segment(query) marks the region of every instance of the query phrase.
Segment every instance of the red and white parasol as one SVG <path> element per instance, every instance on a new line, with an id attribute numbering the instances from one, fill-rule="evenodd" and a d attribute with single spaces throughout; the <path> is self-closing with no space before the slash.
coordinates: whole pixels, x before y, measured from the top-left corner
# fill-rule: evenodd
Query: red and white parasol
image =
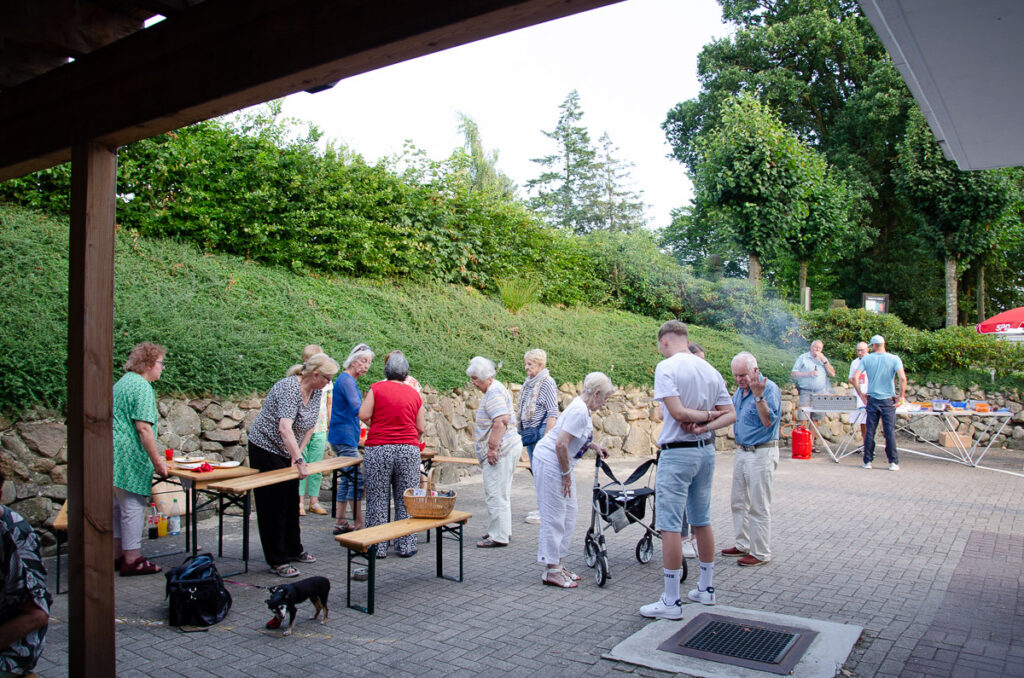
<path id="1" fill-rule="evenodd" d="M 1024 307 L 1019 307 L 996 315 L 976 325 L 976 331 L 981 334 L 1018 334 L 1024 332 Z"/>

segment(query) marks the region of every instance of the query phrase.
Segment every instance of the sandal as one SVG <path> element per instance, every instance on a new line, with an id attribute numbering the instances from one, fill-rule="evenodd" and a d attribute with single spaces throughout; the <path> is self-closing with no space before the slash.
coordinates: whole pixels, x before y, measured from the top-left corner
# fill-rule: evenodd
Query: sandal
<path id="1" fill-rule="evenodd" d="M 548 568 L 546 573 L 542 577 L 542 583 L 545 585 L 556 586 L 562 588 L 574 588 L 579 587 L 577 583 L 567 575 L 565 569 L 556 569 Z"/>
<path id="2" fill-rule="evenodd" d="M 299 576 L 300 572 L 294 567 L 288 564 L 284 564 L 276 567 L 271 567 L 271 572 L 285 578 L 291 578 Z"/>
<path id="3" fill-rule="evenodd" d="M 140 558 L 131 563 L 124 562 L 120 568 L 120 576 L 132 576 L 152 574 L 162 571 L 161 567 L 145 558 Z"/>
<path id="4" fill-rule="evenodd" d="M 306 551 L 304 551 L 298 555 L 290 558 L 290 562 L 307 563 L 315 563 L 317 559 Z"/>
<path id="5" fill-rule="evenodd" d="M 509 544 L 495 541 L 489 538 L 486 538 L 476 544 L 477 548 L 492 548 L 505 547 Z"/>
<path id="6" fill-rule="evenodd" d="M 300 500 L 298 512 L 298 515 L 301 517 L 306 515 L 306 511 L 305 509 L 304 502 Z"/>
<path id="7" fill-rule="evenodd" d="M 581 580 L 581 576 L 569 570 L 563 566 L 561 569 L 562 573 L 566 576 L 572 581 L 577 582 Z"/>
<path id="8" fill-rule="evenodd" d="M 308 510 L 309 512 L 318 515 L 327 515 L 328 511 L 324 508 L 317 502 L 310 504 Z"/>
<path id="9" fill-rule="evenodd" d="M 339 535 L 354 531 L 355 527 L 346 521 L 341 523 L 336 523 L 333 528 L 333 535 Z"/>

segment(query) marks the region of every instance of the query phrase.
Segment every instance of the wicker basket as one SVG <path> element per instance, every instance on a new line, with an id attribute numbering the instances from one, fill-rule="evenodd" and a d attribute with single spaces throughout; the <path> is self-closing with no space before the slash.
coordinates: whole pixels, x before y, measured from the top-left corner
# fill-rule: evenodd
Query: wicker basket
<path id="1" fill-rule="evenodd" d="M 414 489 L 407 489 L 403 496 L 406 509 L 410 516 L 420 518 L 442 518 L 450 514 L 454 507 L 456 500 L 456 496 L 445 497 L 439 496 L 413 496 Z"/>

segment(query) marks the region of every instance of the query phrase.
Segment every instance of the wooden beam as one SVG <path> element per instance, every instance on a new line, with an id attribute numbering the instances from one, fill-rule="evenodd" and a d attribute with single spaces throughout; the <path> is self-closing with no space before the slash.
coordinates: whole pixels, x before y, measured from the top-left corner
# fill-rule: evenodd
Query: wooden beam
<path id="1" fill-rule="evenodd" d="M 66 56 L 82 56 L 135 32 L 143 28 L 143 22 L 94 4 L 77 0 L 50 0 L 44 3 L 37 0 L 6 0 L 0 7 L 0 37 L 15 41 L 23 45 L 62 53 Z"/>
<path id="2" fill-rule="evenodd" d="M 112 422 L 114 231 L 116 176 L 116 150 L 98 143 L 82 143 L 73 148 L 69 276 L 68 399 L 69 607 L 69 664 L 71 676 L 104 677 L 116 675 L 115 656 L 112 512 Z"/>
<path id="3" fill-rule="evenodd" d="M 325 2 L 321 0 L 211 0 L 92 53 L 75 62 L 0 94 L 0 181 L 67 160 L 71 145 L 92 138 L 111 146 L 119 146 L 249 106 L 413 58 L 622 0 L 356 0 Z"/>
<path id="4" fill-rule="evenodd" d="M 4 41 L 0 50 L 0 90 L 6 90 L 68 63 L 67 56 L 57 52 L 25 46 L 8 41 Z"/>

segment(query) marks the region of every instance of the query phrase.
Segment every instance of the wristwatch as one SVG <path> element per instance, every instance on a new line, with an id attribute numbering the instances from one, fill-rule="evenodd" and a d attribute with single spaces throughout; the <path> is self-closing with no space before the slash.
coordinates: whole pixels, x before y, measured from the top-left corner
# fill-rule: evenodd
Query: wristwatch
<path id="1" fill-rule="evenodd" d="M 761 402 L 765 399 L 764 398 L 763 396 L 755 396 L 754 398 L 754 402 L 757 403 Z"/>

